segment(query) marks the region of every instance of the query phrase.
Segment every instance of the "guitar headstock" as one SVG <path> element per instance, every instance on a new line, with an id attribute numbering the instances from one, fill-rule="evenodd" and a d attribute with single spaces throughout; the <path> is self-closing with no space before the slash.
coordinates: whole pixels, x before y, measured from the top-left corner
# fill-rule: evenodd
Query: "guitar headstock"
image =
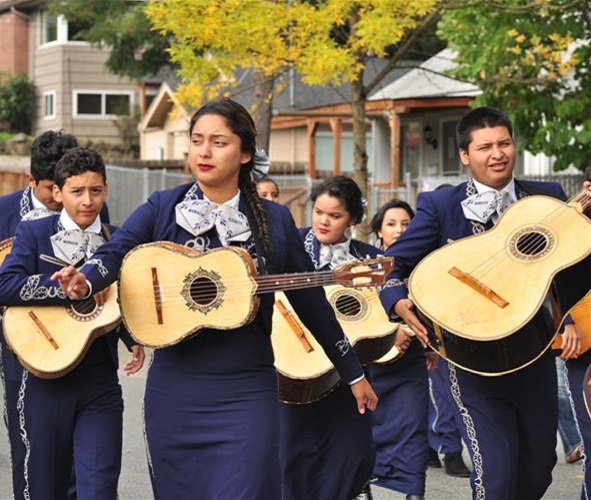
<path id="1" fill-rule="evenodd" d="M 389 257 L 380 256 L 376 258 L 342 264 L 333 270 L 337 283 L 349 287 L 366 287 L 383 285 L 387 276 L 393 267 L 394 257 Z"/>

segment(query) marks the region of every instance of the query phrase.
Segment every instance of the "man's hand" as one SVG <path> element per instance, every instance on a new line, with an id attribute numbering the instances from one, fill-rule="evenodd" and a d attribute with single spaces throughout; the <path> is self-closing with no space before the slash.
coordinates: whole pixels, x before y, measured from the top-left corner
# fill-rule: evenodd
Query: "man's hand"
<path id="1" fill-rule="evenodd" d="M 363 379 L 350 386 L 353 394 L 357 402 L 358 410 L 360 414 L 364 414 L 366 407 L 373 412 L 377 406 L 378 398 L 371 386 L 366 378 Z"/>
<path id="2" fill-rule="evenodd" d="M 401 353 L 397 356 L 399 357 L 403 356 L 406 352 L 410 344 L 415 336 L 414 332 L 406 327 L 405 325 L 401 325 L 398 329 L 396 333 L 396 338 L 395 345 Z"/>
<path id="3" fill-rule="evenodd" d="M 131 349 L 132 349 L 132 354 L 130 359 L 125 365 L 123 369 L 127 375 L 131 375 L 137 373 L 143 366 L 145 358 L 145 354 L 143 346 L 137 345 L 133 345 Z"/>
<path id="4" fill-rule="evenodd" d="M 426 347 L 430 344 L 427 331 L 423 324 L 420 321 L 413 311 L 414 305 L 410 299 L 402 299 L 395 303 L 394 311 L 412 331 L 418 338 L 424 347 Z"/>
<path id="5" fill-rule="evenodd" d="M 564 331 L 562 334 L 562 346 L 561 344 L 562 354 L 559 356 L 563 359 L 567 359 L 576 358 L 580 354 L 581 342 L 581 336 L 575 325 L 576 324 L 569 324 L 565 326 Z"/>
<path id="6" fill-rule="evenodd" d="M 55 273 L 51 276 L 51 280 L 58 280 L 61 287 L 68 297 L 74 300 L 80 300 L 86 297 L 89 291 L 88 285 L 86 281 L 86 276 L 71 266 L 68 266 Z"/>

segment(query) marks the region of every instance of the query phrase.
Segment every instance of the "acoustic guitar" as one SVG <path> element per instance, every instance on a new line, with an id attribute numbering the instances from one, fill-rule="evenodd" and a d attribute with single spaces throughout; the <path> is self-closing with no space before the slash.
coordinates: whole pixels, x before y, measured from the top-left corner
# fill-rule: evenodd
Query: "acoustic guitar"
<path id="1" fill-rule="evenodd" d="M 428 328 L 434 349 L 449 361 L 468 371 L 489 376 L 501 375 L 520 369 L 537 359 L 551 345 L 554 333 L 549 334 L 536 323 L 535 315 L 542 306 L 553 278 L 559 272 L 581 261 L 591 254 L 591 221 L 582 213 L 589 202 L 589 196 L 583 192 L 569 204 L 543 195 L 526 197 L 510 206 L 490 231 L 453 242 L 431 253 L 419 263 L 411 275 L 408 283 L 410 296 L 420 317 Z M 579 300 L 588 292 L 591 284 L 587 284 Z"/>
<path id="2" fill-rule="evenodd" d="M 287 403 L 303 404 L 315 401 L 332 391 L 340 383 L 340 378 L 331 362 L 318 342 L 297 316 L 284 293 L 277 293 L 273 315 L 272 342 L 278 379 L 278 395 L 280 400 Z M 390 322 L 381 304 L 377 290 L 370 288 L 349 289 L 339 285 L 325 286 L 327 297 L 350 343 L 356 351 L 362 364 L 366 364 L 384 355 L 393 345 L 398 324 Z"/>
<path id="3" fill-rule="evenodd" d="M 376 286 L 382 284 L 392 265 L 392 259 L 383 257 L 366 261 L 347 263 L 332 271 L 257 276 L 254 263 L 246 250 L 236 247 L 220 248 L 204 253 L 170 242 L 155 242 L 137 246 L 128 253 L 123 260 L 118 283 L 121 310 L 124 323 L 131 334 L 139 343 L 156 349 L 174 345 L 206 328 L 225 330 L 243 326 L 254 319 L 259 305 L 258 294 L 269 293 L 284 290 L 308 288 L 336 284 L 351 286 Z"/>
<path id="4" fill-rule="evenodd" d="M 86 300 L 73 302 L 63 306 L 12 306 L 6 308 L 4 316 L 4 334 L 8 347 L 13 351 L 24 368 L 38 377 L 49 379 L 60 377 L 74 369 L 84 357 L 94 339 L 111 331 L 120 324 L 121 318 L 117 298 L 117 287 L 112 284 L 106 303 L 99 306 L 92 297 Z"/>

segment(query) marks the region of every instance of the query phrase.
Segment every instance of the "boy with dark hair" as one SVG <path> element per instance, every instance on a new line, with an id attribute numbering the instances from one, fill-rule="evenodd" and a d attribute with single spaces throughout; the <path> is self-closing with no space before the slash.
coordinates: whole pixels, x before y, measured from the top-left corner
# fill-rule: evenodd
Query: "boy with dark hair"
<path id="1" fill-rule="evenodd" d="M 124 368 L 128 375 L 137 372 L 142 367 L 144 356 L 143 349 L 135 344 L 127 333 L 117 329 L 94 340 L 78 366 L 69 373 L 57 379 L 41 379 L 22 369 L 17 404 L 20 441 L 12 450 L 14 494 L 16 498 L 66 498 L 73 466 L 76 474 L 76 492 L 78 498 L 116 498 L 121 462 L 122 421 L 123 401 L 117 374 L 118 363 L 117 342 L 119 335 L 133 353 L 132 359 Z M 57 258 L 66 264 L 79 265 L 89 258 L 115 228 L 101 224 L 100 214 L 108 192 L 104 162 L 98 153 L 88 149 L 72 148 L 57 162 L 53 192 L 54 199 L 64 207 L 60 213 L 35 220 L 25 221 L 18 224 L 12 250 L 0 268 L 0 305 L 11 306 L 67 305 L 68 301 L 62 291 L 48 279 L 60 266 L 41 260 L 41 254 Z"/>

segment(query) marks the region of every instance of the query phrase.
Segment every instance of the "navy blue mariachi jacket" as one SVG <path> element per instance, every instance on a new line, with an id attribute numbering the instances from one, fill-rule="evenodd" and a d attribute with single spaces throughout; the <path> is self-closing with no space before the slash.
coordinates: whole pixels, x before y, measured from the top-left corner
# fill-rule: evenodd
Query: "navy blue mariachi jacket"
<path id="1" fill-rule="evenodd" d="M 214 227 L 197 238 L 176 223 L 175 208 L 194 184 L 190 183 L 167 190 L 153 193 L 148 200 L 134 211 L 112 238 L 95 253 L 92 259 L 81 268 L 95 291 L 101 290 L 116 280 L 123 258 L 131 249 L 140 244 L 157 241 L 170 241 L 204 250 L 221 246 Z M 363 372 L 354 350 L 338 348 L 345 337 L 332 308 L 326 300 L 323 289 L 319 287 L 286 292 L 290 302 L 308 329 L 319 333 L 319 341 L 345 382 L 360 378 Z M 262 199 L 263 206 L 266 210 L 272 250 L 266 265 L 270 273 L 291 273 L 309 272 L 314 270 L 312 263 L 304 248 L 292 217 L 287 207 Z M 248 332 L 252 328 L 262 329 L 269 335 L 271 331 L 273 306 L 273 294 L 264 294 L 260 296 L 261 306 L 254 321 L 235 330 Z M 251 255 L 256 256 L 255 245 L 251 242 L 244 245 Z M 238 210 L 246 214 L 246 200 L 241 196 Z M 199 199 L 203 196 L 199 191 Z"/>
<path id="2" fill-rule="evenodd" d="M 15 239 L 11 252 L 6 258 L 0 269 L 0 305 L 5 306 L 15 306 L 64 305 L 70 302 L 56 281 L 50 281 L 50 276 L 61 268 L 57 265 L 45 262 L 39 259 L 40 254 L 54 256 L 50 238 L 58 231 L 59 214 L 45 217 L 41 219 L 21 222 L 17 225 Z M 119 335 L 129 349 L 135 343 L 125 329 L 120 327 L 114 332 L 106 335 L 109 351 L 115 367 L 118 368 L 117 341 Z M 117 229 L 113 226 L 107 226 L 112 233 Z"/>

